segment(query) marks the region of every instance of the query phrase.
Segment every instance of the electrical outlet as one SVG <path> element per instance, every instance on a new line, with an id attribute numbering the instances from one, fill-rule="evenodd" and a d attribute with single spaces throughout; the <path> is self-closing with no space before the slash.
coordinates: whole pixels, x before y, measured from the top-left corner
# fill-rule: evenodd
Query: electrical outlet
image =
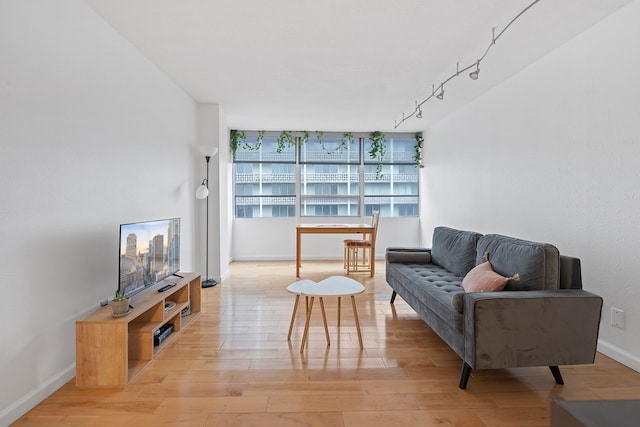
<path id="1" fill-rule="evenodd" d="M 624 329 L 625 327 L 625 320 L 624 311 L 620 309 L 612 307 L 611 310 L 611 325 L 619 328 Z"/>

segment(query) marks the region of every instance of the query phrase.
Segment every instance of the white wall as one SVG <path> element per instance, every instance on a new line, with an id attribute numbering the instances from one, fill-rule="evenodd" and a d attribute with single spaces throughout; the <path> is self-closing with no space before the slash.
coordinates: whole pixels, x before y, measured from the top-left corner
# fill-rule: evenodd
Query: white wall
<path id="1" fill-rule="evenodd" d="M 221 108 L 219 119 L 219 130 L 218 139 L 221 148 L 218 155 L 219 163 L 218 189 L 219 213 L 220 241 L 219 245 L 220 249 L 220 279 L 223 281 L 230 273 L 229 265 L 232 260 L 232 236 L 233 218 L 232 187 L 233 183 L 232 174 L 232 159 L 229 144 L 229 129 L 226 115 Z"/>
<path id="2" fill-rule="evenodd" d="M 232 251 L 233 260 L 239 261 L 248 260 L 294 260 L 296 251 L 296 225 L 299 221 L 294 218 L 257 218 L 247 219 L 237 218 L 233 220 Z M 380 217 L 378 232 L 376 240 L 376 258 L 383 260 L 386 246 L 418 246 L 420 234 L 419 229 L 419 218 L 392 218 Z M 343 258 L 343 240 L 347 238 L 358 238 L 357 235 L 340 235 L 336 234 L 320 235 L 310 235 L 304 234 L 302 238 L 302 260 L 335 260 Z M 305 218 L 304 223 L 356 223 L 363 222 L 358 219 L 348 218 Z M 367 217 L 366 222 L 371 220 Z"/>
<path id="3" fill-rule="evenodd" d="M 208 168 L 209 184 L 209 195 L 206 199 L 198 200 L 196 214 L 198 227 L 197 240 L 198 255 L 197 260 L 197 266 L 203 275 L 203 280 L 208 279 L 220 280 L 219 275 L 220 270 L 219 255 L 219 238 L 220 234 L 219 221 L 218 185 L 219 165 L 219 149 L 218 153 L 209 160 Z M 219 148 L 219 124 L 220 110 L 218 104 L 198 104 L 198 145 Z M 199 154 L 200 161 L 196 170 L 200 171 L 201 177 L 198 181 L 202 183 L 202 178 L 207 176 L 207 165 L 205 156 Z M 208 211 L 209 223 L 207 228 L 206 216 Z M 207 250 L 207 237 L 209 241 Z"/>
<path id="4" fill-rule="evenodd" d="M 100 300 L 113 294 L 117 286 L 118 226 L 123 222 L 178 216 L 182 218 L 182 269 L 194 269 L 194 167 L 199 159 L 194 149 L 196 136 L 196 104 L 80 0 L 39 1 L 3 0 L 0 4 L 0 216 L 0 281 L 2 288 L 0 306 L 0 425 L 7 425 L 75 375 L 75 321 L 97 307 Z"/>
<path id="5" fill-rule="evenodd" d="M 638 73 L 640 69 L 640 1 L 635 1 L 531 66 L 463 109 L 432 127 L 425 137 L 426 196 L 423 200 L 424 224 L 423 241 L 429 244 L 433 227 L 441 224 L 488 233 L 494 232 L 556 244 L 562 253 L 582 258 L 584 288 L 605 297 L 599 349 L 640 371 L 640 287 L 636 281 L 640 249 L 640 182 L 638 178 L 640 101 Z M 610 326 L 610 310 L 612 306 L 625 310 L 627 327 L 623 330 Z"/>

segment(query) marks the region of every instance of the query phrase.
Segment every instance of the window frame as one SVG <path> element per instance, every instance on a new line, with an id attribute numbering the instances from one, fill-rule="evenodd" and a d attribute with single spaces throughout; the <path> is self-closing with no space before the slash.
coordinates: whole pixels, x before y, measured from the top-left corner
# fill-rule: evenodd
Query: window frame
<path id="1" fill-rule="evenodd" d="M 370 168 L 377 168 L 378 160 L 370 158 L 367 151 L 370 141 L 368 133 L 353 133 L 353 139 L 358 151 L 357 155 L 358 163 L 350 156 L 345 160 L 331 158 L 330 154 L 328 159 L 303 160 L 304 144 L 318 143 L 319 139 L 306 132 L 294 132 L 295 144 L 286 147 L 286 153 L 291 160 L 252 160 L 233 158 L 232 179 L 232 190 L 234 218 L 285 218 L 279 215 L 263 216 L 253 216 L 256 205 L 244 204 L 238 205 L 238 199 L 254 198 L 262 201 L 270 198 L 293 197 L 294 215 L 285 217 L 305 218 L 366 217 L 369 210 L 366 206 L 389 206 L 392 210 L 394 205 L 401 206 L 415 205 L 416 216 L 400 215 L 400 207 L 397 215 L 385 215 L 400 218 L 413 218 L 420 216 L 420 178 L 419 169 L 412 158 L 405 156 L 401 161 L 394 161 L 390 147 L 394 139 L 415 141 L 415 135 L 407 133 L 391 133 L 386 136 L 387 153 L 381 163 L 383 169 L 381 179 L 376 179 Z M 293 186 L 295 194 L 288 195 L 258 194 L 247 195 L 237 194 L 237 179 L 236 164 L 282 164 L 293 165 L 295 182 Z M 341 165 L 356 168 L 358 177 L 357 194 L 303 194 L 302 185 L 303 167 L 307 165 L 336 165 L 339 174 Z M 415 185 L 415 194 L 394 194 L 390 191 L 382 194 L 367 194 L 367 187 L 378 181 L 382 184 L 388 184 L 392 190 L 394 182 L 388 182 L 383 178 L 391 173 L 384 170 L 390 167 L 397 170 L 391 176 L 403 175 L 399 169 L 408 166 L 416 167 L 415 180 L 407 181 L 409 188 Z M 355 215 L 319 215 L 306 211 L 303 215 L 303 207 L 306 201 L 321 200 L 323 199 L 346 200 L 357 200 L 358 209 Z M 270 132 L 244 131 L 250 143 L 261 137 L 268 138 L 270 143 L 281 133 Z M 344 134 L 333 133 L 321 133 L 323 139 L 332 139 L 332 144 Z M 238 206 L 253 212 L 251 216 L 238 216 Z M 409 203 L 399 203 L 401 198 L 415 200 Z M 385 203 L 383 199 L 390 199 L 397 202 Z M 283 206 L 289 208 L 291 204 L 286 204 L 278 209 L 280 214 Z M 321 203 L 311 208 L 316 212 Z M 340 183 L 325 182 L 329 185 L 334 184 L 339 187 Z M 354 174 L 350 169 L 347 173 L 350 177 Z M 260 214 L 264 205 L 260 203 Z M 262 171 L 259 180 L 262 185 Z M 401 151 L 397 153 L 409 153 L 409 151 Z M 347 185 L 352 186 L 350 178 Z M 313 154 L 314 150 L 305 152 Z M 284 182 L 281 184 L 291 184 L 291 182 Z M 371 204 L 368 200 L 375 201 Z"/>

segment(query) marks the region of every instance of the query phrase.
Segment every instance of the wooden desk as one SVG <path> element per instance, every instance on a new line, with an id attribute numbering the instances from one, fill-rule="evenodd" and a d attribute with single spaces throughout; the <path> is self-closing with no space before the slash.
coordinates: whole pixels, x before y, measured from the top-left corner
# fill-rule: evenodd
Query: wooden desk
<path id="1" fill-rule="evenodd" d="M 373 230 L 373 226 L 369 224 L 301 224 L 296 226 L 296 277 L 300 277 L 301 257 L 301 234 L 370 234 Z M 375 263 L 373 258 L 371 261 L 371 276 L 374 276 L 375 270 Z M 372 254 L 375 254 L 375 247 L 371 247 Z"/>

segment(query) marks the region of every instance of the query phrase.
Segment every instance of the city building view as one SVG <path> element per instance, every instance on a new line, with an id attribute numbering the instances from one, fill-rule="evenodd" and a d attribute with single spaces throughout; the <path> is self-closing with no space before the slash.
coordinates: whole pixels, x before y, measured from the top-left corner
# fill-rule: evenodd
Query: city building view
<path id="1" fill-rule="evenodd" d="M 173 219 L 163 220 L 121 225 L 120 232 L 121 241 L 119 267 L 119 288 L 123 294 L 128 295 L 147 286 L 163 279 L 180 270 L 180 221 L 177 217 Z"/>
<path id="2" fill-rule="evenodd" d="M 373 141 L 367 134 L 351 135 L 322 133 L 299 136 L 293 144 L 279 144 L 277 136 L 247 132 L 246 141 L 237 147 L 234 163 L 234 195 L 235 217 L 240 218 L 265 217 L 323 217 L 342 216 L 349 217 L 368 216 L 377 209 L 384 217 L 418 217 L 418 169 L 415 158 L 416 137 L 411 134 L 385 135 L 384 150 L 380 159 L 370 157 Z"/>

